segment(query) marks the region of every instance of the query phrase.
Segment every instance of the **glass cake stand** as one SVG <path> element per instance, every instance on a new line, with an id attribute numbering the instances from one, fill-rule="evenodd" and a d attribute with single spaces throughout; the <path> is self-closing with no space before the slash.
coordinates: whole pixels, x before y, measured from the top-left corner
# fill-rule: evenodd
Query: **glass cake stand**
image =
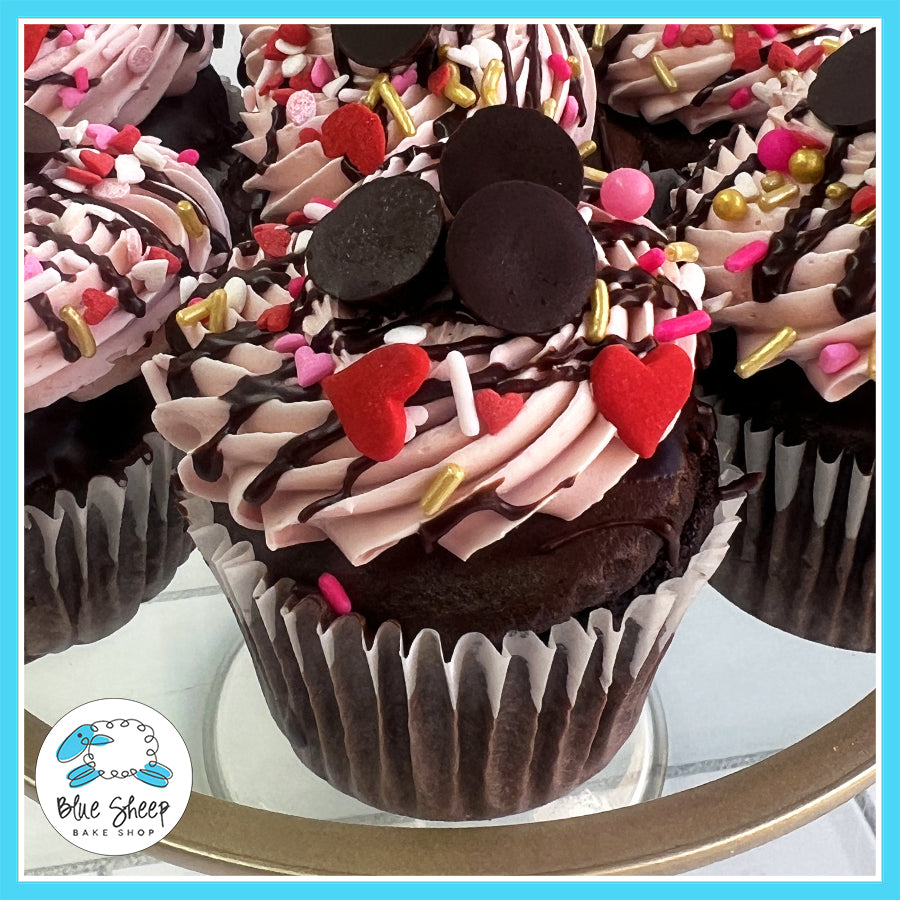
<path id="1" fill-rule="evenodd" d="M 48 727 L 76 705 L 98 698 L 123 697 L 146 703 L 168 716 L 186 740 L 194 770 L 194 792 L 184 817 L 166 839 L 147 852 L 195 871 L 218 875 L 416 875 L 509 876 L 581 874 L 647 875 L 683 872 L 772 840 L 849 800 L 875 781 L 877 657 L 815 645 L 775 630 L 738 610 L 711 588 L 704 589 L 687 614 L 662 665 L 636 731 L 608 768 L 573 793 L 533 812 L 485 823 L 433 823 L 382 813 L 332 789 L 302 766 L 269 716 L 231 610 L 196 552 L 161 596 L 143 606 L 134 620 L 109 638 L 31 663 L 25 669 L 25 791 L 34 797 L 34 762 Z"/>

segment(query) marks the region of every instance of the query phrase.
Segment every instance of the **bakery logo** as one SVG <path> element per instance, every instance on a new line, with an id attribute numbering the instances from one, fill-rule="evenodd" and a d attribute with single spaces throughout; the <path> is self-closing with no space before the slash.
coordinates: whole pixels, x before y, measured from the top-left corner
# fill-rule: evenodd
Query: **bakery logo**
<path id="1" fill-rule="evenodd" d="M 183 815 L 190 795 L 192 780 L 190 759 L 184 741 L 171 723 L 157 711 L 133 700 L 105 699 L 83 704 L 60 719 L 49 733 L 38 756 L 35 779 L 39 802 L 48 820 L 63 837 L 80 848 L 103 855 L 122 855 L 146 849 L 167 835 Z"/>

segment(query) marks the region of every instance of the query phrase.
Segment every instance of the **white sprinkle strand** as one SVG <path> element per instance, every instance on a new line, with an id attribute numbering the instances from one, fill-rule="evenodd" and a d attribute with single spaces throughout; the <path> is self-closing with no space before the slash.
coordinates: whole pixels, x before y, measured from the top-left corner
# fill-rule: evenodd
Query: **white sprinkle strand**
<path id="1" fill-rule="evenodd" d="M 656 39 L 655 37 L 649 40 L 635 46 L 632 50 L 632 54 L 635 58 L 642 59 L 644 58 L 652 52 L 656 45 Z"/>
<path id="2" fill-rule="evenodd" d="M 417 325 L 409 325 L 407 326 L 400 326 L 386 332 L 383 338 L 385 344 L 411 344 L 418 345 L 426 338 L 427 332 L 424 327 Z"/>
<path id="3" fill-rule="evenodd" d="M 461 352 L 454 350 L 449 353 L 446 359 L 449 370 L 451 387 L 456 407 L 460 429 L 465 436 L 476 437 L 480 431 L 480 424 L 478 419 L 474 401 L 474 395 L 465 359 Z"/>

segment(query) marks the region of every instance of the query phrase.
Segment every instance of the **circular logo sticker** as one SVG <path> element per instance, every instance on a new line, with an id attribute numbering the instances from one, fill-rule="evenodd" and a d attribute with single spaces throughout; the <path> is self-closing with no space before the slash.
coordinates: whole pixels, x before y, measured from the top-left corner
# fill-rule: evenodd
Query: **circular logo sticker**
<path id="1" fill-rule="evenodd" d="M 81 705 L 61 718 L 47 736 L 38 755 L 35 780 L 39 802 L 50 824 L 69 842 L 85 850 L 102 855 L 122 855 L 145 850 L 165 837 L 182 817 L 191 793 L 192 773 L 189 754 L 181 736 L 169 720 L 149 706 L 127 699 L 101 699 Z"/>

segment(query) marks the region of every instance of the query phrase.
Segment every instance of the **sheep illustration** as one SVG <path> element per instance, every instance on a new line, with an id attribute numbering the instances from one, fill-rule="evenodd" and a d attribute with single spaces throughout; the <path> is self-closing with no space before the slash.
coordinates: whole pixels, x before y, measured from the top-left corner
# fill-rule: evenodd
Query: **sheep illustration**
<path id="1" fill-rule="evenodd" d="M 165 788 L 173 772 L 156 760 L 159 745 L 152 728 L 136 719 L 115 719 L 81 725 L 72 731 L 59 746 L 55 756 L 62 763 L 70 762 L 83 754 L 84 763 L 69 771 L 66 776 L 72 788 L 82 787 L 99 777 L 106 779 L 134 777 L 148 785 Z"/>

